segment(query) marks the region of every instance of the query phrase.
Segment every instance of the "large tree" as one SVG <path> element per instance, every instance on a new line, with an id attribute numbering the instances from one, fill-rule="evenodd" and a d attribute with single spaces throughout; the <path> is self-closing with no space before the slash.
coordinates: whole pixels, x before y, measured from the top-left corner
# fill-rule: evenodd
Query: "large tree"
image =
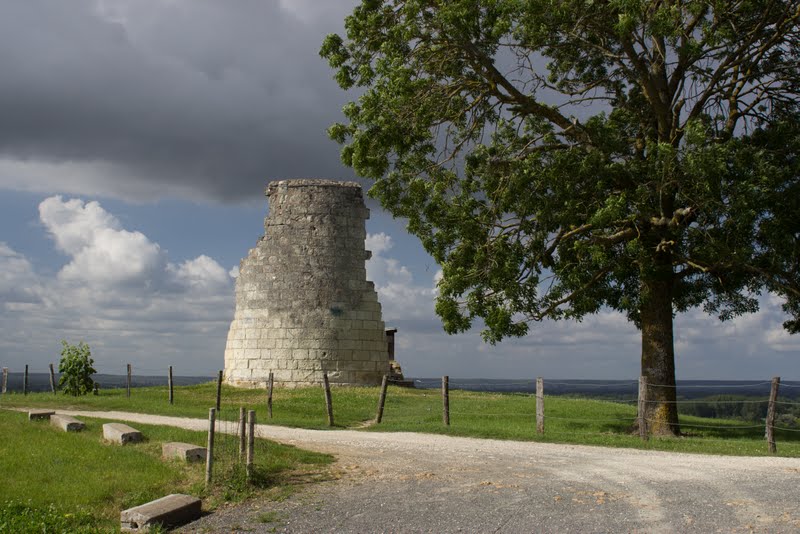
<path id="1" fill-rule="evenodd" d="M 443 269 L 436 308 L 448 333 L 463 331 L 482 318 L 488 342 L 526 334 L 532 321 L 567 318 L 578 320 L 605 307 L 621 311 L 642 331 L 641 372 L 648 382 L 650 431 L 660 434 L 679 434 L 675 395 L 673 315 L 698 305 L 723 320 L 758 309 L 758 295 L 765 290 L 784 297 L 790 332 L 800 327 L 800 115 L 797 102 L 800 85 L 800 1 L 491 0 L 364 0 L 346 20 L 346 37 L 328 35 L 321 49 L 343 89 L 357 88 L 359 97 L 343 109 L 348 122 L 331 126 L 329 135 L 343 145 L 342 160 L 360 175 L 375 180 L 370 192 L 391 214 L 408 219 L 408 226 Z"/>

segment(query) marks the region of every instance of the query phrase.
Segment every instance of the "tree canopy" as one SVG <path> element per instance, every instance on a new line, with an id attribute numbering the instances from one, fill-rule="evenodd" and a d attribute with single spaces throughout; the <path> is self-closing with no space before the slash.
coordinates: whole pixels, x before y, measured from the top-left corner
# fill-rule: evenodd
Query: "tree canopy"
<path id="1" fill-rule="evenodd" d="M 547 318 L 581 319 L 605 306 L 622 312 L 642 330 L 642 374 L 663 389 L 654 391 L 653 417 L 660 431 L 677 433 L 677 411 L 668 404 L 674 397 L 673 314 L 699 306 L 723 320 L 758 309 L 758 295 L 765 290 L 784 297 L 788 330 L 800 331 L 800 1 L 491 0 L 364 0 L 346 20 L 346 36 L 328 35 L 321 49 L 343 89 L 360 89 L 360 96 L 343 109 L 347 121 L 330 127 L 329 136 L 343 145 L 342 162 L 375 182 L 370 192 L 391 214 L 408 219 L 408 229 L 443 268 L 436 308 L 447 332 L 465 331 L 478 317 L 486 325 L 482 335 L 490 342 L 527 333 L 530 323 Z"/>

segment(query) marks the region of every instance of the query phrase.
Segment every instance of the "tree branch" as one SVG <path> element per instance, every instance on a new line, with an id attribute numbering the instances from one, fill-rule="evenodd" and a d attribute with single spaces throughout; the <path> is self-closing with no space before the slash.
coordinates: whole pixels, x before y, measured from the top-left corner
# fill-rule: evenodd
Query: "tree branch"
<path id="1" fill-rule="evenodd" d="M 607 274 L 612 269 L 603 269 L 595 274 L 588 282 L 565 297 L 550 304 L 546 309 L 539 313 L 529 316 L 529 320 L 540 321 L 547 317 L 551 314 L 556 311 L 558 307 L 571 301 L 579 295 L 592 287 Z"/>

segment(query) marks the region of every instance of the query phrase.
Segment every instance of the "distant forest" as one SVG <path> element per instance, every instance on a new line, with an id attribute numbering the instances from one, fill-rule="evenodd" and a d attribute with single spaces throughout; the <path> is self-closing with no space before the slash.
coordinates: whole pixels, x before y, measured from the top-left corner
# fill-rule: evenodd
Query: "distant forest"
<path id="1" fill-rule="evenodd" d="M 768 401 L 762 397 L 755 397 L 740 395 L 716 395 L 690 400 L 680 398 L 678 406 L 680 414 L 714 418 L 735 419 L 752 422 L 764 421 L 767 415 Z M 790 428 L 800 428 L 800 402 L 787 397 L 778 396 L 775 425 Z"/>

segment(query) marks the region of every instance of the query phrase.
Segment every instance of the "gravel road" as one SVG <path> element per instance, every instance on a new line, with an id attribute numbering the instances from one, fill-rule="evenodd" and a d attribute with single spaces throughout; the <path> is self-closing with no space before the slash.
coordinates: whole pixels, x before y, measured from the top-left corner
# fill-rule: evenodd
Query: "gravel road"
<path id="1" fill-rule="evenodd" d="M 183 532 L 651 532 L 800 532 L 800 458 L 731 457 L 465 438 L 409 433 L 384 433 L 338 430 L 322 431 L 259 425 L 256 435 L 304 448 L 336 455 L 339 479 L 311 485 L 283 502 L 253 502 L 220 510 L 183 528 Z M 66 411 L 62 413 L 203 430 L 208 423 L 203 420 L 113 412 Z"/>

